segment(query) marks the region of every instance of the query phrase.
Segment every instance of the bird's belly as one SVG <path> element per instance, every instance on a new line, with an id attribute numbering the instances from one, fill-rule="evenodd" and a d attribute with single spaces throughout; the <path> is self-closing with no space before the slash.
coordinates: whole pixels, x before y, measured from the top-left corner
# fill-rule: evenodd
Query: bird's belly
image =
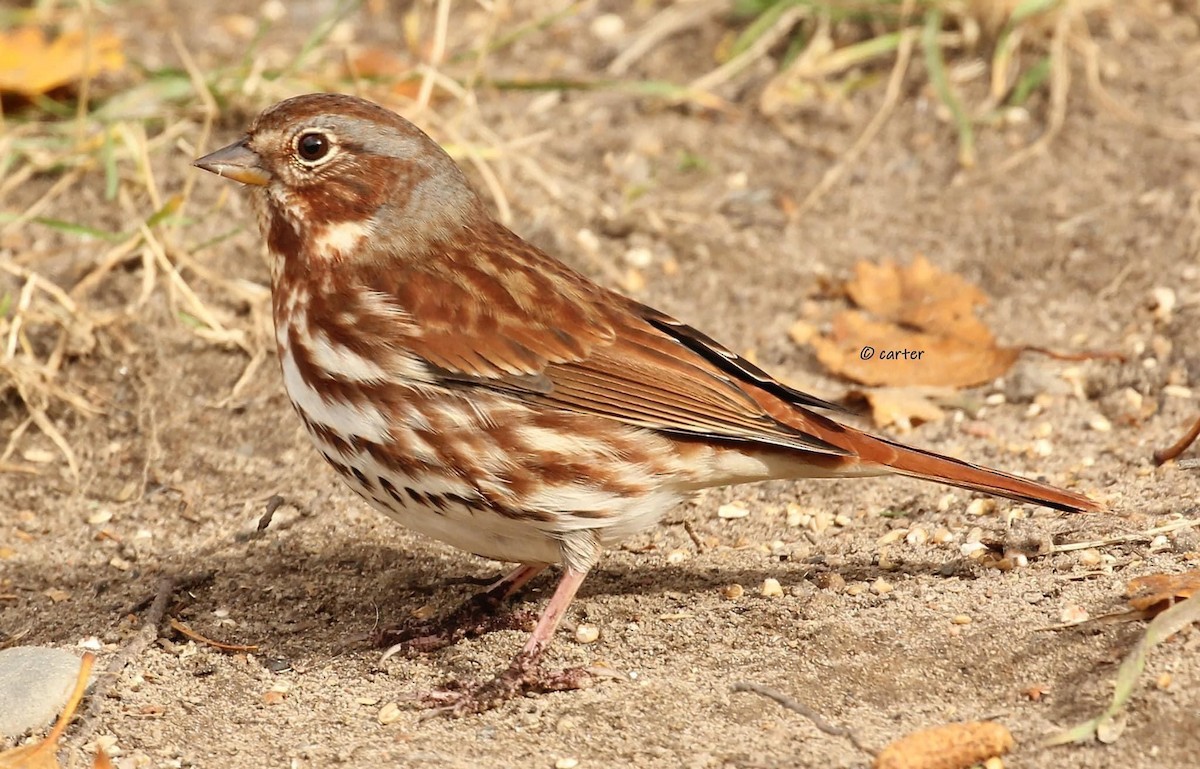
<path id="1" fill-rule="evenodd" d="M 460 480 L 451 476 L 434 481 L 429 475 L 414 478 L 382 465 L 370 455 L 358 453 L 348 456 L 331 452 L 322 436 L 309 432 L 313 442 L 347 485 L 375 508 L 393 520 L 417 532 L 465 551 L 494 560 L 529 563 L 558 563 L 561 558 L 558 543 L 548 532 L 541 530 L 529 520 L 506 515 L 479 500 L 478 496 Z"/>
<path id="2" fill-rule="evenodd" d="M 355 479 L 347 484 L 376 509 L 395 521 L 419 533 L 475 555 L 501 561 L 528 563 L 558 563 L 562 557 L 558 542 L 547 534 L 526 522 L 514 519 L 480 506 L 438 497 L 434 492 L 424 492 L 410 485 L 404 486 L 401 495 L 410 499 L 400 503 L 389 494 L 381 492 L 377 487 L 364 486 Z M 415 498 L 423 498 L 428 501 L 417 502 Z"/>

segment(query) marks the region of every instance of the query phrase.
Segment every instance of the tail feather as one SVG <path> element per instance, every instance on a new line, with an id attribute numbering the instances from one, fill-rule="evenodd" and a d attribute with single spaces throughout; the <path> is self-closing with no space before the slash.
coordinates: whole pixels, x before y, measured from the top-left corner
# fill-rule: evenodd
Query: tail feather
<path id="1" fill-rule="evenodd" d="M 1105 506 L 1085 496 L 1047 484 L 984 467 L 946 456 L 901 444 L 876 436 L 859 433 L 854 448 L 861 461 L 885 465 L 893 472 L 925 480 L 932 481 L 1015 500 L 1020 502 L 1045 506 L 1068 512 L 1098 512 L 1106 510 Z"/>

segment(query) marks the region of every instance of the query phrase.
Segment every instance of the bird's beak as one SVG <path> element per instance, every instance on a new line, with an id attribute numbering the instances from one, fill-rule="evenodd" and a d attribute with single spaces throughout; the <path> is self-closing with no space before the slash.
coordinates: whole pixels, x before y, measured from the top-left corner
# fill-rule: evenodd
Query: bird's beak
<path id="1" fill-rule="evenodd" d="M 193 166 L 248 185 L 264 186 L 271 180 L 266 170 L 262 168 L 260 158 L 248 145 L 249 137 L 244 137 L 236 142 L 194 161 Z"/>

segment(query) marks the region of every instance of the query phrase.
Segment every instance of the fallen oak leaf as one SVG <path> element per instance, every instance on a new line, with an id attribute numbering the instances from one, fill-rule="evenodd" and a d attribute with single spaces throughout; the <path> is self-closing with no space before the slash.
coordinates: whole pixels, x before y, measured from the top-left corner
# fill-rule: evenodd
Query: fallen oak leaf
<path id="1" fill-rule="evenodd" d="M 950 388 L 906 386 L 902 387 L 882 387 L 870 390 L 850 390 L 845 397 L 850 403 L 864 402 L 869 406 L 875 426 L 880 428 L 894 426 L 904 432 L 921 423 L 941 421 L 945 416 L 938 401 L 947 399 L 954 392 Z"/>
<path id="2" fill-rule="evenodd" d="M 909 265 L 901 266 L 890 259 L 879 265 L 863 261 L 855 265 L 855 277 L 845 285 L 846 294 L 858 307 L 878 317 L 917 329 L 928 330 L 949 329 L 957 337 L 990 341 L 993 335 L 975 315 L 976 308 L 985 305 L 988 299 L 981 289 L 955 274 L 941 271 L 922 255 L 917 255 Z"/>
<path id="3" fill-rule="evenodd" d="M 1147 616 L 1155 616 L 1181 600 L 1188 599 L 1200 590 L 1200 569 L 1178 574 L 1156 574 L 1135 578 L 1129 581 L 1126 592 L 1130 606 L 1137 611 L 1145 612 Z"/>
<path id="4" fill-rule="evenodd" d="M 877 386 L 934 386 L 964 388 L 990 382 L 1007 371 L 1018 357 L 1020 349 L 996 347 L 993 339 L 965 338 L 939 332 L 914 331 L 885 321 L 872 320 L 858 311 L 843 311 L 834 318 L 831 335 L 813 338 L 810 343 L 819 361 L 830 371 L 862 384 Z"/>
<path id="5" fill-rule="evenodd" d="M 0 92 L 12 93 L 30 97 L 41 95 L 58 88 L 107 72 L 119 71 L 125 66 L 125 60 L 120 39 L 111 33 L 96 33 L 89 38 L 83 30 L 66 31 L 50 42 L 40 27 L 21 27 L 0 35 Z"/>

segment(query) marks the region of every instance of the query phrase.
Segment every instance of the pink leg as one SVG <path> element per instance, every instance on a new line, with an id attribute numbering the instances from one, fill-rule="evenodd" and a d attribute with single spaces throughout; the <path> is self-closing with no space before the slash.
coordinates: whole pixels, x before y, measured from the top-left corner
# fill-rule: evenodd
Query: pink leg
<path id="1" fill-rule="evenodd" d="M 448 615 L 438 620 L 384 631 L 375 639 L 378 646 L 389 645 L 380 662 L 400 652 L 429 652 L 452 645 L 465 638 L 476 637 L 499 630 L 528 627 L 529 614 L 523 613 L 497 613 L 501 605 L 515 595 L 530 581 L 547 568 L 547 564 L 522 564 L 481 592 L 473 596 Z"/>
<path id="2" fill-rule="evenodd" d="M 541 615 L 528 641 L 506 669 L 494 678 L 480 685 L 450 688 L 435 692 L 426 699 L 429 703 L 439 707 L 440 712 L 456 716 L 486 711 L 509 699 L 525 693 L 556 691 L 580 688 L 592 674 L 582 669 L 570 669 L 547 674 L 539 669 L 540 659 L 551 642 L 557 628 L 586 576 L 586 572 L 567 567 L 554 593 Z"/>
<path id="3" fill-rule="evenodd" d="M 526 657 L 536 663 L 551 641 L 557 628 L 583 582 L 587 573 L 566 568 L 549 602 L 543 611 L 531 636 L 517 658 Z"/>

